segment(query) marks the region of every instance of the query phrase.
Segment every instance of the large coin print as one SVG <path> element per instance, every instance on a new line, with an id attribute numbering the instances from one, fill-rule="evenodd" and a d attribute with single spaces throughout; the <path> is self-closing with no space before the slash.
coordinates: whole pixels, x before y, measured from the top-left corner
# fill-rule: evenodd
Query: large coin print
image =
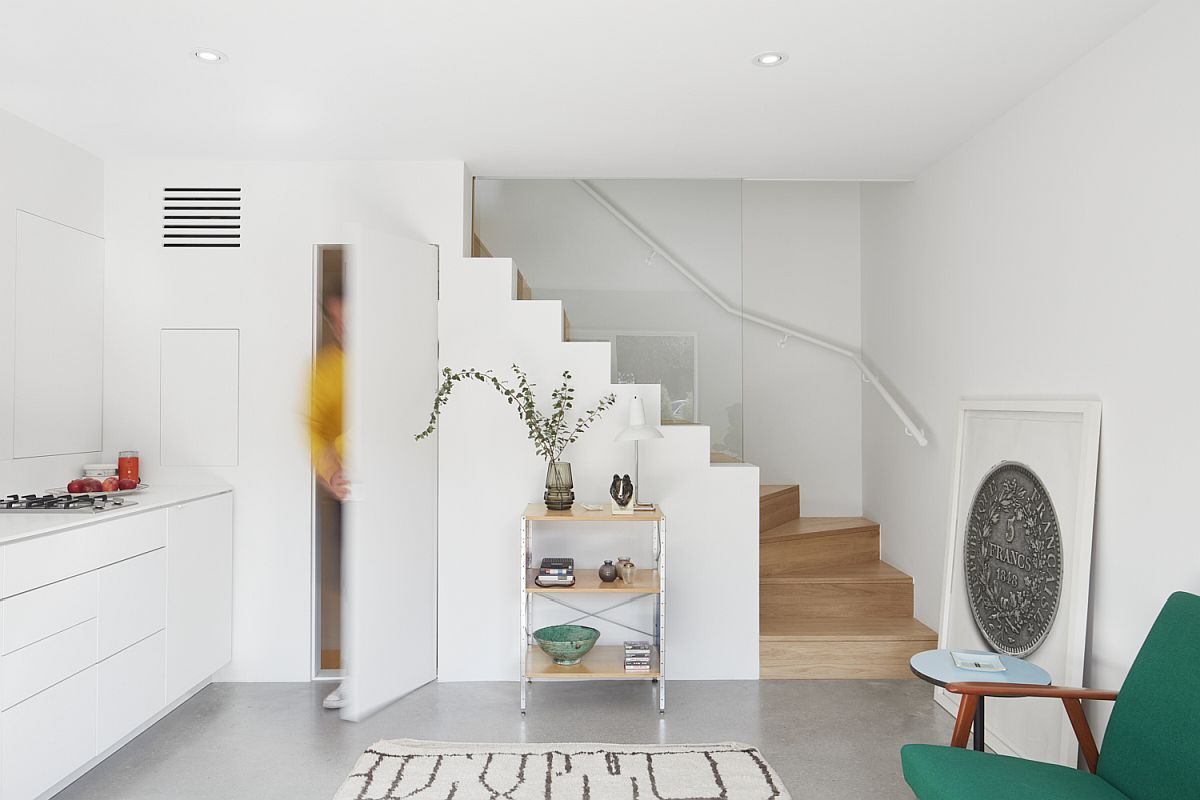
<path id="1" fill-rule="evenodd" d="M 1021 463 L 1005 462 L 992 469 L 976 492 L 966 526 L 964 561 L 968 599 L 975 622 L 985 639 L 995 651 L 1021 657 L 1033 652 L 1043 642 L 1055 618 L 1060 598 L 1062 575 L 1062 546 L 1057 514 L 1042 482 L 1033 471 Z"/>

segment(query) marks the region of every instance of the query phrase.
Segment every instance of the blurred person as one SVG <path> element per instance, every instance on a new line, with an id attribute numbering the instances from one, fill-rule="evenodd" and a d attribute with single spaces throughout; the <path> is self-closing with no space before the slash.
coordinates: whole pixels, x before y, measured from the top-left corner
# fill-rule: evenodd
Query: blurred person
<path id="1" fill-rule="evenodd" d="M 319 487 L 338 502 L 339 520 L 337 533 L 341 534 L 342 504 L 349 496 L 350 484 L 343 469 L 344 457 L 344 301 L 340 287 L 325 293 L 322 305 L 330 341 L 324 344 L 315 357 L 310 384 L 308 425 L 312 462 Z M 322 701 L 325 709 L 338 709 L 345 705 L 346 682 L 344 681 Z"/>

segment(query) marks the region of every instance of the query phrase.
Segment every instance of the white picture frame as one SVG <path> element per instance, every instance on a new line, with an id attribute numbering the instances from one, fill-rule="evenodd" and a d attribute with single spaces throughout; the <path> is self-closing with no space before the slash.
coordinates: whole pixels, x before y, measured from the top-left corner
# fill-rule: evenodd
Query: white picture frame
<path id="1" fill-rule="evenodd" d="M 967 600 L 963 558 L 964 529 L 974 496 L 983 479 L 997 465 L 1008 460 L 1028 466 L 1042 480 L 1058 515 L 1063 557 L 1063 573 L 1058 612 L 1043 643 L 1025 659 L 1047 670 L 1056 685 L 1082 686 L 1085 655 L 1101 413 L 1101 402 L 1094 399 L 965 399 L 959 402 L 954 467 L 939 632 L 939 648 L 992 650 L 976 626 Z M 998 753 L 1075 767 L 1078 762 L 1078 744 L 1060 701 L 1044 697 L 988 700 L 985 727 L 987 744 Z M 960 697 L 939 687 L 933 691 L 936 703 L 956 715 Z"/>
<path id="2" fill-rule="evenodd" d="M 596 330 L 572 329 L 572 341 L 608 341 L 612 346 L 611 371 L 611 381 L 615 384 L 631 382 L 622 377 L 622 365 L 619 355 L 618 340 L 622 338 L 635 339 L 677 339 L 689 341 L 692 352 L 691 365 L 691 398 L 685 415 L 676 416 L 666 407 L 667 399 L 664 385 L 663 406 L 661 416 L 662 425 L 677 422 L 700 423 L 699 408 L 699 337 L 695 331 Z M 652 376 L 635 376 L 634 383 L 663 383 Z"/>

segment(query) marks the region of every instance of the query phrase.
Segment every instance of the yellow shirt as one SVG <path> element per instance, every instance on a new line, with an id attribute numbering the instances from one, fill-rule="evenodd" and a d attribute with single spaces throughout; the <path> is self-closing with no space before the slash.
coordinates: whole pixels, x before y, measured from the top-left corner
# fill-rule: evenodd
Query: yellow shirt
<path id="1" fill-rule="evenodd" d="M 327 481 L 332 477 L 332 468 L 325 456 L 332 447 L 340 459 L 344 457 L 343 403 L 344 397 L 344 354 L 340 347 L 328 344 L 319 351 L 314 362 L 310 388 L 309 434 L 313 464 Z"/>

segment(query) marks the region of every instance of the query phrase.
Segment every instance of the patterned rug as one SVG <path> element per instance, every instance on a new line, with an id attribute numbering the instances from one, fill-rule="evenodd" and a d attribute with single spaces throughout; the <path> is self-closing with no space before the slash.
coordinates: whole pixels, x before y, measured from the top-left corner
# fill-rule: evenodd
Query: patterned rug
<path id="1" fill-rule="evenodd" d="M 336 800 L 553 800 L 791 800 L 777 775 L 755 748 L 735 743 L 693 745 L 543 744 L 481 744 L 429 742 L 414 740 L 378 741 L 360 757 L 353 771 L 334 796 Z"/>

